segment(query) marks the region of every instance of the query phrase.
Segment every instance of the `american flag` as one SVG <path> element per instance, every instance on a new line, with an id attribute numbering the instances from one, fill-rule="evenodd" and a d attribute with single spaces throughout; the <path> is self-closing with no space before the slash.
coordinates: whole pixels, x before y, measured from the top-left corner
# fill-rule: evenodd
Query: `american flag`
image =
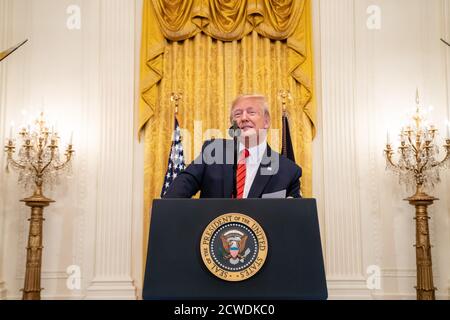
<path id="1" fill-rule="evenodd" d="M 186 168 L 184 160 L 184 156 L 181 138 L 181 133 L 179 125 L 177 118 L 175 118 L 175 124 L 174 128 L 172 144 L 168 162 L 168 166 L 163 185 L 161 193 L 161 198 L 165 195 L 170 185 L 177 176 Z"/>

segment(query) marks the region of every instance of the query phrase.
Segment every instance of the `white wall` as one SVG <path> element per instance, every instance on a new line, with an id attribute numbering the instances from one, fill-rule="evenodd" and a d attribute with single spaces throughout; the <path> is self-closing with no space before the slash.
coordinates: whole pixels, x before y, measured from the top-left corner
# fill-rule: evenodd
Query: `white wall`
<path id="1" fill-rule="evenodd" d="M 133 299 L 140 296 L 142 256 L 142 204 L 143 148 L 137 143 L 135 131 L 137 87 L 139 64 L 141 0 L 0 0 L 0 48 L 6 48 L 28 37 L 31 41 L 0 65 L 0 141 L 4 141 L 12 120 L 17 124 L 27 120 L 21 110 L 38 113 L 44 103 L 45 113 L 56 120 L 65 141 L 74 129 L 76 154 L 73 176 L 47 194 L 58 202 L 45 209 L 43 272 L 43 298 L 114 298 Z M 415 298 L 415 264 L 413 208 L 401 200 L 407 196 L 394 177 L 386 172 L 382 153 L 388 126 L 400 125 L 400 117 L 405 109 L 414 106 L 415 87 L 419 87 L 424 105 L 433 105 L 436 123 L 450 116 L 450 50 L 439 41 L 440 37 L 450 38 L 450 5 L 448 0 L 313 0 L 316 76 L 319 106 L 319 132 L 314 144 L 314 192 L 318 200 L 330 298 Z M 19 299 L 24 277 L 29 210 L 18 200 L 26 196 L 17 186 L 15 174 L 7 175 L 0 170 L 0 298 Z M 450 239 L 449 228 L 450 188 L 448 171 L 442 175 L 443 181 L 433 194 L 441 199 L 431 207 L 431 222 L 433 265 L 438 298 L 448 298 L 450 281 Z M 66 286 L 66 268 L 70 265 L 80 265 L 82 274 L 82 290 L 68 290 Z M 367 266 L 378 265 L 383 273 L 381 290 L 369 290 L 366 285 Z M 80 6 L 82 22 L 80 31 L 66 29 L 67 7 L 73 4 Z M 374 4 L 381 8 L 381 30 L 370 30 L 366 27 L 367 7 Z M 5 166 L 4 157 L 0 157 L 0 169 Z"/>
<path id="2" fill-rule="evenodd" d="M 448 0 L 382 0 L 378 1 L 354 0 L 315 0 L 315 22 L 316 62 L 320 69 L 317 80 L 320 98 L 321 117 L 319 127 L 319 138 L 315 142 L 315 194 L 319 199 L 326 256 L 327 274 L 331 298 L 415 298 L 415 238 L 414 209 L 401 199 L 411 196 L 399 185 L 395 176 L 386 172 L 383 151 L 386 140 L 386 130 L 390 128 L 393 139 L 400 129 L 405 111 L 414 109 L 416 86 L 420 90 L 422 104 L 434 106 L 433 118 L 439 129 L 444 130 L 443 120 L 449 118 L 449 50 L 438 39 L 450 34 L 450 5 Z M 449 172 L 443 172 L 441 183 L 432 194 L 442 199 L 430 208 L 432 249 L 434 277 L 438 298 L 449 299 L 450 259 L 449 212 Z M 366 286 L 367 268 L 372 265 L 380 267 L 382 279 L 381 290 L 368 290 Z M 381 9 L 381 29 L 370 31 L 366 24 L 369 15 L 366 11 L 371 4 Z"/>
<path id="3" fill-rule="evenodd" d="M 0 141 L 4 141 L 11 120 L 18 124 L 27 120 L 22 114 L 22 109 L 34 114 L 43 110 L 52 119 L 58 119 L 58 127 L 65 143 L 73 129 L 76 153 L 72 178 L 64 180 L 60 186 L 46 194 L 56 200 L 45 212 L 42 278 L 43 298 L 110 298 L 135 299 L 139 292 L 141 256 L 141 235 L 142 195 L 142 174 L 134 175 L 135 153 L 142 159 L 135 137 L 134 120 L 135 85 L 136 43 L 136 2 L 120 0 L 0 0 L 1 11 L 8 19 L 2 21 L 1 43 L 4 48 L 26 38 L 30 39 L 28 44 L 2 64 Z M 19 298 L 24 278 L 28 209 L 18 201 L 26 195 L 17 186 L 15 173 L 7 176 L 2 169 L 0 186 L 2 227 L 0 288 L 6 289 L 7 298 Z M 66 268 L 71 265 L 80 265 L 82 281 L 81 290 L 68 290 Z M 70 30 L 65 26 L 69 15 L 66 11 L 70 5 L 78 5 L 81 10 L 81 30 Z M 4 168 L 5 162 L 2 156 L 0 165 Z"/>

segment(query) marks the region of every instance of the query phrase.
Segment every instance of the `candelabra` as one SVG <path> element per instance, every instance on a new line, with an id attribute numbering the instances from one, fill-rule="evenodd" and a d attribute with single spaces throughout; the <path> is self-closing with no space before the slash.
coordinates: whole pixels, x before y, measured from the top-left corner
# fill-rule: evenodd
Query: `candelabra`
<path id="1" fill-rule="evenodd" d="M 41 286 L 42 237 L 43 215 L 44 208 L 54 201 L 44 196 L 43 191 L 43 185 L 50 186 L 57 182 L 57 178 L 62 172 L 70 170 L 70 165 L 74 151 L 72 147 L 72 138 L 65 152 L 64 159 L 60 159 L 59 149 L 58 144 L 60 139 L 56 131 L 53 130 L 50 132 L 44 119 L 43 113 L 41 113 L 40 118 L 36 120 L 34 126 L 23 127 L 19 133 L 22 142 L 16 158 L 14 158 L 16 148 L 11 129 L 10 136 L 5 146 L 5 151 L 7 155 L 7 173 L 11 167 L 19 172 L 19 183 L 27 189 L 34 189 L 33 195 L 22 200 L 31 210 L 30 226 L 28 240 L 25 279 L 23 294 L 23 300 L 40 300 Z"/>
<path id="2" fill-rule="evenodd" d="M 446 152 L 445 156 L 442 160 L 438 160 L 439 156 L 439 148 L 435 142 L 438 132 L 435 126 L 426 124 L 425 114 L 421 109 L 419 102 L 418 93 L 417 95 L 417 105 L 416 112 L 413 117 L 413 125 L 402 129 L 400 136 L 400 145 L 398 148 L 398 160 L 396 164 L 393 158 L 394 152 L 389 140 L 389 133 L 386 148 L 384 152 L 386 157 L 387 169 L 391 170 L 398 174 L 400 183 L 415 191 L 414 195 L 404 200 L 415 207 L 416 233 L 416 252 L 417 282 L 416 291 L 418 300 L 435 300 L 435 289 L 433 284 L 432 263 L 428 221 L 429 219 L 427 209 L 435 201 L 439 199 L 429 195 L 424 191 L 431 189 L 440 181 L 439 170 L 450 167 L 450 134 L 448 131 L 445 145 L 443 147 Z"/>

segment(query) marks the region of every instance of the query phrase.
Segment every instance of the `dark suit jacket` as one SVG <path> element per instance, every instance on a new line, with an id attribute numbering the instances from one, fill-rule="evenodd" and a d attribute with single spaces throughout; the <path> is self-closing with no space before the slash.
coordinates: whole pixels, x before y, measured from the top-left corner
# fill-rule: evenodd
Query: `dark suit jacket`
<path id="1" fill-rule="evenodd" d="M 200 198 L 231 198 L 233 190 L 233 141 L 220 139 L 205 142 L 202 148 L 202 154 L 179 175 L 171 184 L 164 198 L 190 198 L 196 194 L 200 189 L 201 193 Z M 293 162 L 285 157 L 274 151 L 268 145 L 248 195 L 248 198 L 261 198 L 263 194 L 268 194 L 286 190 L 286 197 L 300 198 L 300 178 L 302 174 L 302 169 Z"/>

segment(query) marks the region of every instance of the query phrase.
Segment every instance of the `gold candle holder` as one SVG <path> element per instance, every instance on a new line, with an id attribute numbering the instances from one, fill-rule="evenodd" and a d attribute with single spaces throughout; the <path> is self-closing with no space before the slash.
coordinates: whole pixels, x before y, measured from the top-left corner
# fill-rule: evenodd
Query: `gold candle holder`
<path id="1" fill-rule="evenodd" d="M 43 113 L 41 113 L 40 118 L 36 120 L 34 129 L 29 126 L 20 130 L 19 135 L 22 141 L 19 151 L 16 158 L 13 158 L 16 150 L 16 146 L 12 136 L 12 130 L 5 146 L 5 151 L 7 155 L 7 172 L 9 172 L 9 166 L 19 172 L 19 183 L 27 189 L 31 188 L 35 190 L 30 197 L 20 200 L 31 208 L 30 226 L 27 249 L 27 256 L 25 277 L 25 281 L 23 291 L 23 300 L 40 300 L 41 286 L 42 241 L 43 212 L 44 208 L 55 201 L 44 196 L 43 191 L 43 186 L 54 184 L 58 175 L 65 170 L 69 169 L 74 151 L 71 140 L 64 153 L 64 159 L 60 161 L 58 142 L 59 144 L 59 136 L 53 129 L 51 133 L 45 122 Z"/>
<path id="2" fill-rule="evenodd" d="M 414 125 L 402 130 L 400 136 L 401 143 L 398 149 L 398 162 L 393 161 L 394 152 L 389 140 L 389 136 L 384 152 L 386 157 L 387 169 L 394 171 L 400 178 L 400 183 L 415 188 L 415 194 L 405 199 L 410 204 L 415 207 L 416 233 L 416 252 L 417 282 L 416 291 L 418 300 L 435 300 L 435 289 L 433 281 L 431 249 L 428 220 L 431 218 L 428 215 L 427 208 L 435 201 L 439 199 L 429 195 L 424 191 L 427 187 L 430 189 L 440 182 L 439 173 L 439 169 L 450 168 L 450 137 L 447 137 L 444 147 L 446 154 L 442 160 L 437 160 L 439 148 L 435 143 L 435 139 L 437 135 L 438 131 L 433 125 L 427 126 L 424 122 L 424 115 L 422 114 L 417 92 L 417 106 L 415 115 L 413 117 Z"/>

